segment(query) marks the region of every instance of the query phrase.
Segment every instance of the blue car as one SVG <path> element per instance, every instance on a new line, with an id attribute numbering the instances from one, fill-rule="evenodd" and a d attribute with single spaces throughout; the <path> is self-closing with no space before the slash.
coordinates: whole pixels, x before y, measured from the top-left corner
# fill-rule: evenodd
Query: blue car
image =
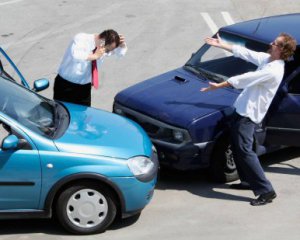
<path id="1" fill-rule="evenodd" d="M 148 204 L 152 197 L 157 177 L 158 165 L 155 149 L 145 131 L 136 123 L 118 115 L 88 107 L 50 100 L 29 89 L 29 85 L 6 53 L 0 47 L 0 178 L 0 219 L 23 218 L 50 218 L 54 213 L 67 231 L 78 234 L 88 234 L 102 232 L 112 223 L 116 216 L 128 217 L 138 213 Z M 49 86 L 49 81 L 45 79 L 39 79 L 34 82 L 34 91 L 41 91 Z"/>
<path id="2" fill-rule="evenodd" d="M 156 147 L 161 166 L 183 170 L 207 168 L 213 180 L 224 182 L 236 180 L 238 177 L 229 139 L 229 120 L 233 110 L 233 104 L 241 91 L 229 87 L 224 89 L 204 93 L 199 91 L 202 87 L 207 87 L 209 81 L 222 82 L 230 77 L 250 71 L 254 71 L 256 66 L 220 49 L 204 44 L 187 62 L 184 66 L 142 82 L 128 88 L 118 93 L 115 97 L 113 111 L 118 114 L 129 118 L 140 124 L 148 134 Z M 300 146 L 300 53 L 298 44 L 296 52 L 293 58 L 286 62 L 284 79 L 273 101 L 269 112 L 262 124 L 256 129 L 254 149 L 259 156 L 286 146 Z M 297 39 L 299 45 L 300 41 L 300 32 L 299 28 L 300 14 L 290 14 L 257 19 L 243 22 L 228 26 L 222 27 L 219 31 L 220 36 L 228 42 L 241 45 L 256 51 L 267 51 L 271 42 L 282 32 L 287 32 Z"/>

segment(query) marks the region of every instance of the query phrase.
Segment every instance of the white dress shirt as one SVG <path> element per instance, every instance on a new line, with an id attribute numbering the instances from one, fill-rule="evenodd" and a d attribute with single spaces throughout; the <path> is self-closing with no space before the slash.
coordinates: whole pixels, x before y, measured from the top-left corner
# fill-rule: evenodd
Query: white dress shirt
<path id="1" fill-rule="evenodd" d="M 95 48 L 95 34 L 78 33 L 73 39 L 69 45 L 66 51 L 59 68 L 58 73 L 61 77 L 73 83 L 84 85 L 83 84 L 91 83 L 92 76 L 91 71 L 92 67 L 91 66 L 91 61 L 87 60 L 88 56 L 92 53 Z M 97 60 L 97 66 L 98 70 L 103 62 L 105 57 L 115 55 L 120 57 L 125 55 L 127 51 L 127 46 L 123 47 L 119 47 L 108 53 L 105 53 L 102 57 Z"/>
<path id="2" fill-rule="evenodd" d="M 261 52 L 256 52 L 243 47 L 242 46 L 234 45 L 232 50 L 235 57 L 238 57 L 254 64 L 258 66 L 257 70 L 252 72 L 248 72 L 244 74 L 232 77 L 227 80 L 234 88 L 243 89 L 243 90 L 236 100 L 234 104 L 237 113 L 242 116 L 249 117 L 254 123 L 259 123 L 263 120 L 282 80 L 284 72 L 284 60 L 275 60 L 270 62 L 270 54 Z"/>

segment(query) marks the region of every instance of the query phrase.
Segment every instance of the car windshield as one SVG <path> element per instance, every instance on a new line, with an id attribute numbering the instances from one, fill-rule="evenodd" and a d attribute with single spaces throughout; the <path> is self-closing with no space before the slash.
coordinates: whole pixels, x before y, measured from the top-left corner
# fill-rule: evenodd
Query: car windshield
<path id="1" fill-rule="evenodd" d="M 196 74 L 202 78 L 207 79 L 210 81 L 221 82 L 226 81 L 230 77 L 241 74 L 247 72 L 256 70 L 257 66 L 249 62 L 247 62 L 239 58 L 234 57 L 232 53 L 229 52 L 222 49 L 205 44 L 200 48 L 198 52 L 194 54 L 190 60 L 185 64 L 184 68 Z M 249 49 L 256 51 L 261 51 L 266 52 L 268 48 L 268 45 L 264 44 L 248 39 L 243 38 L 238 36 L 226 33 L 221 32 L 220 37 L 225 41 L 231 44 L 235 44 L 247 47 Z"/>
<path id="2" fill-rule="evenodd" d="M 63 108 L 59 104 L 55 102 L 42 97 L 35 93 L 21 86 L 10 80 L 8 80 L 2 76 L 0 76 L 0 111 L 12 118 L 31 130 L 41 135 L 53 138 L 55 137 L 57 131 L 61 132 L 59 128 L 60 120 L 60 108 Z"/>

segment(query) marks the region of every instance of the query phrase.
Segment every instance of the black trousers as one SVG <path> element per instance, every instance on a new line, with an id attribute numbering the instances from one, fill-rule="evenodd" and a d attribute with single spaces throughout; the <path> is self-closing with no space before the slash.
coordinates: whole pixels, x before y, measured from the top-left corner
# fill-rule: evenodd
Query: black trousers
<path id="1" fill-rule="evenodd" d="M 73 83 L 64 79 L 59 75 L 57 75 L 55 79 L 54 86 L 54 94 L 53 99 L 57 100 L 62 101 L 78 104 L 87 106 L 91 106 L 91 83 L 85 84 L 84 85 L 78 84 Z"/>
<path id="2" fill-rule="evenodd" d="M 233 150 L 233 154 L 237 168 L 238 173 L 241 181 L 245 181 L 249 184 L 255 195 L 263 194 L 274 190 L 270 182 L 266 177 L 257 155 L 253 150 L 254 134 L 256 123 L 252 122 L 248 117 L 244 117 L 234 112 L 233 119 L 231 129 L 231 139 Z"/>

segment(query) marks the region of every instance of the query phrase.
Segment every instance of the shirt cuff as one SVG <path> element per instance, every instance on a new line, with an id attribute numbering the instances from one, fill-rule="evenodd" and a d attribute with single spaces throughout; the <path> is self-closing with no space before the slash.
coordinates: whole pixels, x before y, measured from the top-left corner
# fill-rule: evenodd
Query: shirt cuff
<path id="1" fill-rule="evenodd" d="M 242 48 L 238 45 L 233 45 L 232 48 L 232 52 L 234 56 L 235 57 L 239 57 L 240 53 L 239 55 L 240 51 L 240 48 Z"/>
<path id="2" fill-rule="evenodd" d="M 232 78 L 227 79 L 227 81 L 232 87 L 237 88 L 238 88 L 237 85 L 237 79 L 234 77 L 230 77 Z"/>
<path id="3" fill-rule="evenodd" d="M 120 47 L 119 45 L 119 47 L 115 49 L 115 54 L 119 57 L 121 57 L 125 55 L 128 49 L 126 43 L 124 47 Z"/>

